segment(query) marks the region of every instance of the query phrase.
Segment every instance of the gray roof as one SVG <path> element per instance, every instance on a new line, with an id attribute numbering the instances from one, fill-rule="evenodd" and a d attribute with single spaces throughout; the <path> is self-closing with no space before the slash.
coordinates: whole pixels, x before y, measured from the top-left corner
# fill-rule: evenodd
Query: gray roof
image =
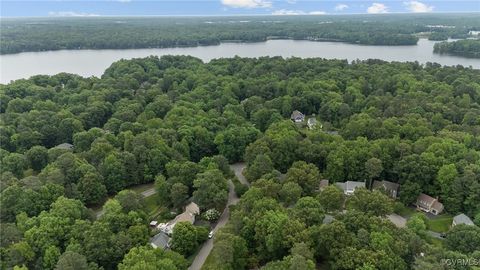
<path id="1" fill-rule="evenodd" d="M 374 181 L 373 186 L 374 189 L 381 188 L 385 188 L 385 190 L 390 192 L 391 191 L 398 191 L 398 190 L 400 186 L 399 184 L 388 181 L 382 180 L 384 181 Z"/>
<path id="2" fill-rule="evenodd" d="M 335 219 L 332 215 L 326 214 L 323 220 L 323 224 L 328 224 L 332 223 Z"/>
<path id="3" fill-rule="evenodd" d="M 345 182 L 336 182 L 335 185 L 341 189 L 345 191 L 350 190 L 354 191 L 357 188 L 361 188 L 361 187 L 365 188 L 366 187 L 365 182 L 353 181 L 349 181 Z"/>
<path id="4" fill-rule="evenodd" d="M 462 224 L 469 225 L 474 225 L 473 221 L 472 221 L 469 217 L 462 213 L 454 217 L 453 219 L 456 225 Z"/>
<path id="5" fill-rule="evenodd" d="M 343 190 L 346 190 L 346 183 L 342 182 L 336 182 L 335 185 L 339 188 Z"/>
<path id="6" fill-rule="evenodd" d="M 55 147 L 55 148 L 62 149 L 71 150 L 73 149 L 73 145 L 69 143 L 64 143 L 60 144 L 56 146 Z"/>
<path id="7" fill-rule="evenodd" d="M 351 181 L 347 181 L 346 184 L 346 190 L 356 190 L 354 189 L 359 188 L 361 187 L 365 188 L 365 182 Z"/>
<path id="8" fill-rule="evenodd" d="M 168 247 L 169 245 L 170 237 L 166 234 L 164 232 L 160 232 L 151 239 L 150 242 L 155 248 L 160 248 L 164 249 Z"/>
<path id="9" fill-rule="evenodd" d="M 304 118 L 304 116 L 300 111 L 296 110 L 294 111 L 293 111 L 291 115 L 291 119 L 295 119 Z"/>

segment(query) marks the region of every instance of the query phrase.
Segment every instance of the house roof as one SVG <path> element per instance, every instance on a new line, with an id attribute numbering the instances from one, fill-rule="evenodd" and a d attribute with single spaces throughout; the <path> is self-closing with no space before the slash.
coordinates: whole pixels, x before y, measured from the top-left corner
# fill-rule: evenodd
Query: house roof
<path id="1" fill-rule="evenodd" d="M 198 215 L 200 212 L 200 210 L 197 204 L 193 202 L 192 202 L 185 207 L 185 212 L 195 215 Z"/>
<path id="2" fill-rule="evenodd" d="M 437 200 L 435 200 L 432 206 L 432 208 L 438 211 L 439 212 L 443 210 L 444 208 L 443 204 L 441 203 Z"/>
<path id="3" fill-rule="evenodd" d="M 374 189 L 381 188 L 385 188 L 385 190 L 390 191 L 398 191 L 398 190 L 400 186 L 399 184 L 393 182 L 382 180 L 384 181 L 374 181 L 373 186 Z"/>
<path id="4" fill-rule="evenodd" d="M 320 189 L 325 187 L 329 185 L 329 180 L 327 179 L 322 179 L 319 184 L 319 187 Z"/>
<path id="5" fill-rule="evenodd" d="M 163 249 L 167 248 L 170 240 L 170 238 L 166 233 L 162 232 L 161 232 L 152 237 L 150 241 L 150 242 L 154 247 L 163 248 Z"/>
<path id="6" fill-rule="evenodd" d="M 423 202 L 428 205 L 432 205 L 436 200 L 436 199 L 430 196 L 423 193 L 421 193 L 417 198 L 417 202 Z"/>
<path id="7" fill-rule="evenodd" d="M 324 217 L 324 218 L 322 222 L 324 224 L 329 224 L 331 223 L 336 219 L 331 215 L 326 214 Z"/>
<path id="8" fill-rule="evenodd" d="M 73 145 L 69 143 L 63 143 L 61 144 L 60 144 L 54 147 L 55 148 L 70 150 L 74 149 L 73 148 Z"/>
<path id="9" fill-rule="evenodd" d="M 294 111 L 293 111 L 291 115 L 291 119 L 301 118 L 305 116 L 300 112 L 301 111 L 296 110 Z"/>
<path id="10" fill-rule="evenodd" d="M 178 215 L 169 223 L 174 224 L 175 224 L 179 222 L 189 222 L 193 224 L 194 222 L 194 216 L 192 214 L 185 212 L 182 213 Z"/>
<path id="11" fill-rule="evenodd" d="M 335 185 L 339 188 L 345 191 L 346 189 L 346 183 L 342 182 L 336 182 Z"/>
<path id="12" fill-rule="evenodd" d="M 307 121 L 308 124 L 313 125 L 311 124 L 316 124 L 316 122 L 317 122 L 315 118 L 311 117 L 313 118 L 309 118 Z"/>
<path id="13" fill-rule="evenodd" d="M 466 215 L 462 213 L 454 217 L 453 220 L 456 225 L 462 224 L 469 225 L 474 225 L 473 221 L 467 216 Z"/>
<path id="14" fill-rule="evenodd" d="M 354 190 L 354 189 L 362 187 L 365 188 L 365 182 L 353 181 L 347 181 L 346 184 L 346 190 Z"/>

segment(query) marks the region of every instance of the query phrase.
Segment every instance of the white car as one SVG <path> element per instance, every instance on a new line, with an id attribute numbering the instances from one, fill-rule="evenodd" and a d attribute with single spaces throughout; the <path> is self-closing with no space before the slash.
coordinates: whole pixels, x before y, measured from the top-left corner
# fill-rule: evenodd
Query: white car
<path id="1" fill-rule="evenodd" d="M 211 239 L 213 237 L 214 233 L 213 229 L 212 231 L 209 232 L 208 238 Z"/>

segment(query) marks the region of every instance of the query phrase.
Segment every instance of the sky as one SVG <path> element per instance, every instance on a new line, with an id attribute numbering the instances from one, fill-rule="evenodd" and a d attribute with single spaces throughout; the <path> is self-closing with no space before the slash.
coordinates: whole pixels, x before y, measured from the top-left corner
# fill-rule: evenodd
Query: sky
<path id="1" fill-rule="evenodd" d="M 373 14 L 396 13 L 443 13 L 466 12 L 480 12 L 480 0 L 438 0 L 434 1 L 400 0 L 375 0 L 371 1 L 357 0 L 344 1 L 338 0 L 249 0 L 168 0 L 75 0 L 52 0 L 48 1 L 38 0 L 0 0 L 0 17 L 77 17 L 100 16 L 202 16 L 255 15 L 313 15 L 336 14 Z"/>

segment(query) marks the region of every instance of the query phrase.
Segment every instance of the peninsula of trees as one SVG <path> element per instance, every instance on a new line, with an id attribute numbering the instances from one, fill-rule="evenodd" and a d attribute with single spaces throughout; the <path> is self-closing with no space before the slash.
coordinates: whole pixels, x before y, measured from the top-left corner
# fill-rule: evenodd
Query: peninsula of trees
<path id="1" fill-rule="evenodd" d="M 480 39 L 469 39 L 465 40 L 461 40 L 449 42 L 442 42 L 434 44 L 434 53 L 445 54 L 449 54 L 462 56 L 476 58 L 480 58 Z"/>
<path id="2" fill-rule="evenodd" d="M 111 65 L 100 78 L 61 73 L 53 76 L 39 75 L 0 86 L 0 169 L 1 269 L 10 269 L 88 269 L 188 269 L 188 258 L 205 238 L 207 230 L 183 222 L 174 232 L 172 250 L 153 249 L 148 245 L 150 214 L 145 209 L 145 200 L 127 187 L 156 181 L 158 203 L 164 210 L 166 220 L 191 197 L 203 211 L 210 209 L 223 210 L 227 200 L 227 179 L 233 178 L 228 163 L 244 161 L 247 166 L 244 173 L 251 184 L 250 188 L 243 187 L 239 204 L 232 206 L 229 225 L 215 235 L 215 247 L 211 254 L 211 269 L 315 269 L 315 265 L 326 264 L 331 269 L 445 269 L 443 258 L 469 260 L 480 256 L 480 229 L 475 226 L 458 225 L 447 233 L 445 240 L 432 241 L 423 215 L 414 214 L 401 229 L 385 218 L 388 214 L 409 207 L 421 192 L 440 198 L 450 215 L 464 213 L 480 225 L 480 70 L 461 67 L 442 67 L 438 64 L 390 63 L 378 60 L 354 61 L 271 57 L 218 59 L 205 63 L 194 57 L 166 56 L 119 61 Z M 331 182 L 387 180 L 402 185 L 396 203 L 381 192 L 361 189 L 346 200 L 346 212 L 342 212 L 344 194 L 332 184 L 320 192 L 319 183 L 324 177 Z M 316 129 L 289 120 L 295 110 L 316 119 Z M 88 207 L 103 205 L 103 215 L 94 215 Z"/>

